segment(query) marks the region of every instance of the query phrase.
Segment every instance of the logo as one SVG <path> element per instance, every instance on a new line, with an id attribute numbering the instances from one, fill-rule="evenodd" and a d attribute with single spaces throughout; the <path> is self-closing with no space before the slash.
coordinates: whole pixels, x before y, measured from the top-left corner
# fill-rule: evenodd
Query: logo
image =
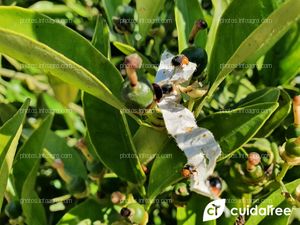
<path id="1" fill-rule="evenodd" d="M 219 218 L 223 213 L 225 209 L 225 207 L 226 199 L 219 199 L 211 202 L 207 205 L 204 211 L 203 218 L 204 223 L 206 221 L 208 221 L 213 220 Z"/>
<path id="2" fill-rule="evenodd" d="M 285 216 L 291 215 L 293 209 L 289 208 L 279 208 L 281 207 L 276 208 L 272 205 L 267 205 L 266 209 L 263 207 L 259 208 L 258 205 L 257 205 L 253 207 L 248 206 L 245 208 L 238 208 L 234 207 L 229 210 L 225 205 L 226 203 L 226 199 L 219 199 L 211 202 L 206 206 L 204 211 L 203 218 L 203 222 L 207 221 L 214 220 L 220 217 L 224 212 L 225 210 L 225 216 L 227 217 L 231 215 L 233 216 L 244 215 L 250 216 L 251 215 L 258 216 L 256 215 L 265 216 L 270 216 L 274 215 L 278 216 L 287 215 Z"/>

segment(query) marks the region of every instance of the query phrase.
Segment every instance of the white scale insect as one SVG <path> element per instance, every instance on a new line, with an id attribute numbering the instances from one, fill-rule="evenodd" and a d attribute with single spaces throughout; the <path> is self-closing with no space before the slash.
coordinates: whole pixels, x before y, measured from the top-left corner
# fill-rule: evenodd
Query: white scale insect
<path id="1" fill-rule="evenodd" d="M 217 158 L 221 155 L 221 148 L 210 131 L 204 128 L 198 127 L 194 114 L 182 105 L 178 103 L 180 99 L 180 94 L 175 91 L 168 95 L 164 95 L 159 102 L 158 105 L 162 113 L 167 130 L 170 135 L 174 137 L 178 146 L 185 154 L 187 158 L 187 164 L 194 166 L 195 172 L 191 178 L 191 190 L 202 195 L 212 198 L 216 198 L 211 191 L 207 183 L 207 178 L 212 175 L 215 167 Z M 162 55 L 161 60 L 155 80 L 155 83 L 162 85 L 167 83 L 180 84 L 187 82 L 191 79 L 192 75 L 196 68 L 196 64 L 190 62 L 182 67 L 178 68 L 174 67 L 171 62 L 174 55 L 166 51 Z"/>

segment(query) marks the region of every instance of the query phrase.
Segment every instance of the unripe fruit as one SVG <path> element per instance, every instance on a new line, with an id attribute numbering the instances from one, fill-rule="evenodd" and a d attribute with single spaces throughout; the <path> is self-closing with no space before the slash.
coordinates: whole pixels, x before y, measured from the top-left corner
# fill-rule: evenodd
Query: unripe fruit
<path id="1" fill-rule="evenodd" d="M 179 183 L 177 184 L 176 184 L 174 188 L 174 192 L 176 195 L 183 196 L 189 196 L 190 192 L 189 194 L 188 188 L 186 183 Z"/>
<path id="2" fill-rule="evenodd" d="M 8 203 L 5 207 L 5 213 L 8 217 L 12 219 L 16 219 L 20 216 L 22 215 L 22 209 L 21 205 L 19 201 L 12 201 Z"/>
<path id="3" fill-rule="evenodd" d="M 193 76 L 199 76 L 204 70 L 207 64 L 207 61 L 208 59 L 206 51 L 202 48 L 194 47 L 193 46 L 185 49 L 180 53 L 184 55 L 190 60 L 188 61 L 195 63 L 197 66 L 196 70 L 194 71 Z"/>
<path id="4" fill-rule="evenodd" d="M 296 138 L 293 138 L 286 141 L 280 149 L 280 155 L 285 162 L 289 165 L 293 165 L 292 166 L 296 165 L 300 165 L 300 137 Z"/>
<path id="5" fill-rule="evenodd" d="M 181 207 L 185 206 L 190 198 L 191 197 L 188 189 L 188 185 L 185 183 L 182 182 L 175 185 L 173 190 L 172 195 L 171 194 L 173 204 L 177 207 Z"/>
<path id="6" fill-rule="evenodd" d="M 85 192 L 87 188 L 85 180 L 81 177 L 77 176 L 75 178 L 74 176 L 68 184 L 67 182 L 67 188 L 71 195 L 72 194 L 80 194 Z"/>
<path id="7" fill-rule="evenodd" d="M 153 101 L 154 96 L 151 87 L 146 83 L 142 81 L 138 82 L 135 86 L 132 86 L 130 81 L 126 80 L 122 85 L 121 96 L 124 102 L 126 107 L 133 109 L 144 109 L 148 107 Z"/>
<path id="8" fill-rule="evenodd" d="M 128 218 L 129 219 L 131 223 L 135 224 L 142 225 L 146 224 L 148 220 L 148 215 L 143 206 L 137 203 L 131 203 L 127 205 L 127 207 L 122 208 L 120 214 L 124 217 Z"/>
<path id="9" fill-rule="evenodd" d="M 298 138 L 294 138 L 287 140 L 285 144 L 285 148 L 286 154 L 287 154 L 292 157 L 294 156 L 295 157 L 300 157 L 300 137 Z"/>

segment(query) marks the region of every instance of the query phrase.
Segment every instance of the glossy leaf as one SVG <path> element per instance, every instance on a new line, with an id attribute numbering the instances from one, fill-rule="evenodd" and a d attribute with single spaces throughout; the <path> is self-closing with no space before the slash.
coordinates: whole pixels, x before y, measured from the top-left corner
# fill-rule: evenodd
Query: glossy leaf
<path id="1" fill-rule="evenodd" d="M 132 138 L 131 133 L 126 116 L 123 112 L 114 108 L 102 101 L 84 92 L 83 97 L 83 105 L 89 137 L 98 156 L 104 165 L 114 171 L 118 176 L 134 183 L 143 183 L 145 178 L 144 172 L 142 170 Z M 107 53 L 105 47 L 99 50 L 106 55 Z M 108 36 L 102 37 L 106 43 L 105 38 L 110 38 Z M 121 163 L 115 164 L 116 160 Z"/>
<path id="2" fill-rule="evenodd" d="M 272 102 L 277 102 L 280 94 L 280 90 L 277 88 L 265 88 L 256 91 L 248 95 L 240 101 L 233 107 L 238 108 L 261 103 Z"/>
<path id="3" fill-rule="evenodd" d="M 216 36 L 216 34 L 218 27 L 220 24 L 220 19 L 223 13 L 228 6 L 228 4 L 226 0 L 212 0 L 212 1 L 214 8 L 214 14 L 211 26 L 210 25 L 206 46 L 206 50 L 208 54 L 209 60 L 210 61 L 211 52 L 213 47 Z"/>
<path id="4" fill-rule="evenodd" d="M 31 100 L 27 99 L 22 106 L 15 115 L 4 124 L 0 129 L 0 172 L 1 176 L 0 183 L 0 209 L 3 203 L 4 191 L 5 193 L 8 177 L 11 170 L 13 161 L 18 143 L 22 130 L 23 125 L 22 125 L 28 109 L 30 101 Z"/>
<path id="5" fill-rule="evenodd" d="M 291 216 L 282 215 L 282 216 L 273 215 L 271 216 L 266 216 L 260 224 L 261 225 L 268 225 L 272 224 L 281 225 L 286 225 L 290 224 L 289 221 L 289 220 Z M 290 208 L 292 212 L 292 210 L 293 210 L 291 205 L 288 202 L 284 201 L 277 207 L 280 208 L 284 209 L 286 208 Z"/>
<path id="6" fill-rule="evenodd" d="M 291 99 L 288 94 L 287 92 L 282 89 L 281 91 L 280 89 L 280 95 L 278 100 L 279 106 L 273 114 L 266 122 L 256 135 L 256 137 L 265 137 L 270 135 L 274 129 L 281 125 L 281 124 L 284 120 L 289 114 L 291 110 L 292 106 Z"/>
<path id="7" fill-rule="evenodd" d="M 278 107 L 278 103 L 261 103 L 235 109 L 231 111 L 214 113 L 199 121 L 198 120 L 198 125 L 205 128 L 209 129 L 213 133 L 221 148 L 223 153 L 226 154 L 222 157 L 228 157 L 228 154 L 232 154 L 236 150 L 249 141 L 258 131 L 266 121 Z"/>
<path id="8" fill-rule="evenodd" d="M 150 162 L 153 158 L 155 158 L 156 154 L 159 154 L 160 152 L 165 146 L 169 141 L 169 138 L 167 134 L 163 131 L 156 130 L 152 128 L 149 127 L 141 126 L 137 131 L 134 136 L 133 139 L 140 161 L 142 164 L 146 164 Z"/>
<path id="9" fill-rule="evenodd" d="M 177 210 L 177 225 L 217 225 L 216 220 L 214 220 L 203 222 L 203 213 L 206 206 L 210 201 L 210 199 L 206 197 L 200 195 L 194 194 L 192 194 L 192 196 L 185 207 L 178 207 Z"/>
<path id="10" fill-rule="evenodd" d="M 105 56 L 109 58 L 110 56 L 110 47 L 109 32 L 109 28 L 106 22 L 103 17 L 98 17 L 97 20 L 94 34 L 92 40 L 92 44 Z"/>
<path id="11" fill-rule="evenodd" d="M 124 113 L 89 95 L 84 95 L 83 102 L 85 113 L 85 118 L 91 141 L 104 165 L 109 168 L 120 177 L 134 183 L 141 183 L 144 181 L 145 177 L 138 159 L 134 144 L 132 139 L 130 130 Z"/>
<path id="12" fill-rule="evenodd" d="M 266 198 L 265 201 L 264 201 L 258 205 L 258 210 L 261 208 L 267 208 L 270 203 L 270 201 L 273 206 L 273 207 L 277 207 L 282 203 L 285 201 L 285 197 L 282 194 L 282 190 L 283 189 L 279 188 Z M 260 224 L 260 222 L 266 217 L 262 215 L 256 215 L 254 216 L 250 216 L 245 225 L 255 225 Z M 300 179 L 298 179 L 285 185 L 287 189 L 290 193 L 294 193 L 294 192 L 296 188 L 300 183 Z"/>
<path id="13" fill-rule="evenodd" d="M 231 3 L 227 8 L 220 19 L 218 29 L 217 29 L 214 43 L 210 58 L 213 59 L 213 63 L 209 63 L 208 71 L 209 81 L 212 83 L 219 79 L 219 74 L 222 70 L 221 65 L 227 63 L 232 56 L 246 38 L 258 27 L 261 22 L 261 18 L 266 18 L 271 11 L 272 7 L 270 2 L 267 0 L 259 0 L 254 2 L 250 0 L 243 1 L 237 0 Z M 245 19 L 256 19 L 260 21 L 258 22 L 251 23 L 239 22 L 240 18 Z M 243 61 L 239 62 L 242 63 Z"/>
<path id="14" fill-rule="evenodd" d="M 53 116 L 48 116 L 39 127 L 32 134 L 23 145 L 19 151 L 13 166 L 13 172 L 15 180 L 15 185 L 16 191 L 20 198 L 24 200 L 22 206 L 25 217 L 28 224 L 37 225 L 42 223 L 45 224 L 47 223 L 46 216 L 42 203 L 38 203 L 39 198 L 35 192 L 35 185 L 37 173 L 40 165 L 40 161 L 42 157 L 42 151 L 44 146 L 48 131 L 51 125 Z M 26 200 L 36 200 L 37 202 L 35 205 L 30 202 L 26 202 Z M 27 157 L 32 156 L 34 157 Z"/>
<path id="15" fill-rule="evenodd" d="M 266 55 L 264 61 L 265 65 L 269 64 L 273 66 L 270 68 L 267 67 L 262 69 L 261 73 L 262 79 L 267 85 L 272 85 L 274 86 L 280 84 L 285 84 L 295 77 L 300 71 L 300 34 L 299 36 L 300 23 L 294 25 Z"/>
<path id="16" fill-rule="evenodd" d="M 244 25 L 244 23 L 224 23 L 218 27 L 215 43 L 211 54 L 211 58 L 214 58 L 214 62 L 209 65 L 208 74 L 209 80 L 212 84 L 208 94 L 210 96 L 215 90 L 226 76 L 236 67 L 241 63 L 246 61 L 250 62 L 254 62 L 276 43 L 288 30 L 296 20 L 300 18 L 300 2 L 296 0 L 290 0 L 281 5 L 279 8 L 272 13 L 270 12 L 272 8 L 270 1 L 262 0 L 253 2 L 249 0 L 245 1 L 241 4 L 240 0 L 232 2 L 222 16 L 222 21 L 226 21 L 226 19 L 235 19 L 239 20 L 239 18 L 248 19 L 256 18 L 261 22 Z M 257 16 L 253 16 L 253 12 L 257 12 Z M 265 22 L 261 23 L 264 18 Z M 231 43 L 229 47 L 227 43 Z M 225 35 L 228 39 L 226 41 Z"/>
<path id="17" fill-rule="evenodd" d="M 48 79 L 50 84 L 52 88 L 56 99 L 63 104 L 63 105 L 68 106 L 68 104 L 75 101 L 77 97 L 78 93 L 78 88 L 75 87 L 69 84 L 62 81 L 56 77 L 49 77 Z"/>
<path id="18" fill-rule="evenodd" d="M 110 224 L 114 221 L 114 219 L 118 218 L 118 214 L 112 207 L 112 205 L 105 205 L 102 203 L 100 203 L 93 199 L 88 199 L 73 208 L 63 216 L 57 224 L 58 225 L 77 225 L 82 221 L 87 220 L 85 221 L 90 221 L 90 225 L 91 224 L 97 220 Z"/>
<path id="19" fill-rule="evenodd" d="M 164 6 L 165 0 L 137 0 L 136 3 L 136 7 L 138 15 L 138 17 L 139 31 L 142 37 L 142 39 L 145 39 L 148 32 L 158 15 L 160 11 Z"/>
<path id="20" fill-rule="evenodd" d="M 177 146 L 174 140 L 170 140 L 165 146 L 163 150 L 157 156 L 153 163 L 153 165 L 150 174 L 148 189 L 148 195 L 151 201 L 153 200 L 169 186 L 181 180 L 182 178 L 181 171 L 187 161 L 187 160 L 184 154 Z"/>
<path id="21" fill-rule="evenodd" d="M 73 175 L 77 175 L 84 178 L 87 178 L 87 174 L 85 166 L 78 152 L 73 148 L 69 146 L 66 142 L 66 140 L 60 137 L 56 134 L 54 132 L 50 131 L 51 132 L 48 132 L 45 144 L 45 149 L 43 153 L 44 153 L 48 160 L 52 160 L 53 158 L 60 159 L 63 161 L 66 171 L 71 174 Z"/>
<path id="22" fill-rule="evenodd" d="M 189 35 L 196 20 L 203 19 L 204 19 L 204 17 L 198 0 L 192 0 L 186 1 L 180 0 L 176 0 L 175 3 L 175 17 L 178 36 L 178 43 L 179 53 L 183 50 L 188 47 L 188 41 Z M 206 40 L 206 30 L 204 31 L 200 31 L 200 34 L 196 37 L 195 41 L 195 45 L 204 48 Z"/>
<path id="23" fill-rule="evenodd" d="M 12 117 L 12 115 L 16 113 L 17 109 L 12 105 L 8 104 L 0 103 L 0 123 L 1 121 L 0 125 L 1 125 L 5 122 Z"/>
<path id="24" fill-rule="evenodd" d="M 122 107 L 120 102 L 111 92 L 118 95 L 121 81 L 122 79 L 120 74 L 114 66 L 85 39 L 70 29 L 60 24 L 55 23 L 54 21 L 47 17 L 31 11 L 15 7 L 0 7 L 0 12 L 3 19 L 0 22 L 0 52 L 4 53 L 25 63 L 37 65 L 43 65 L 43 71 L 75 86 L 97 97 L 118 108 Z M 47 38 L 54 33 L 61 34 L 52 39 Z M 65 40 L 72 40 L 72 44 L 65 45 Z M 101 81 L 97 80 L 94 74 L 101 78 Z M 49 23 L 37 22 L 39 21 L 49 21 Z M 74 45 L 81 46 L 78 48 L 74 48 Z M 29 58 L 27 53 L 31 53 Z M 34 21 L 29 23 L 25 21 Z M 106 85 L 110 86 L 108 90 Z M 19 20 L 19 23 L 14 22 Z"/>

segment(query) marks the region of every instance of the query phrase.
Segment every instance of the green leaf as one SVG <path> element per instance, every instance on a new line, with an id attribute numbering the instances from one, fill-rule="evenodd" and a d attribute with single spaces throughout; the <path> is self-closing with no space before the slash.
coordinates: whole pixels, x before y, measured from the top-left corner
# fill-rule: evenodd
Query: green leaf
<path id="1" fill-rule="evenodd" d="M 108 105 L 92 96 L 84 94 L 83 101 L 83 105 L 85 114 L 85 118 L 90 137 L 99 157 L 105 166 L 109 168 L 120 177 L 133 183 L 140 183 L 144 182 L 145 177 L 138 159 L 137 154 L 131 135 L 126 118 L 123 112 Z"/>
<path id="2" fill-rule="evenodd" d="M 281 91 L 280 89 L 280 95 L 278 100 L 279 104 L 279 106 L 269 119 L 268 119 L 264 125 L 259 131 L 256 135 L 256 137 L 266 137 L 270 135 L 277 127 L 281 125 L 281 124 L 284 120 L 289 114 L 291 110 L 292 106 L 291 102 L 291 98 L 289 96 L 287 92 L 282 89 Z"/>
<path id="3" fill-rule="evenodd" d="M 134 143 L 141 163 L 144 164 L 148 164 L 163 148 L 167 143 L 169 140 L 169 138 L 166 132 L 157 130 L 149 127 L 141 126 L 134 135 L 133 140 Z"/>
<path id="4" fill-rule="evenodd" d="M 77 130 L 84 134 L 85 130 L 85 127 L 82 120 L 78 114 L 69 108 L 64 106 L 52 96 L 46 93 L 41 93 L 43 94 L 39 95 L 36 108 L 37 112 L 37 116 L 43 118 L 48 114 L 45 113 L 50 112 L 54 112 L 55 114 L 54 120 L 55 122 L 57 118 L 59 118 L 63 117 L 70 131 L 71 132 L 75 135 L 77 134 Z M 57 123 L 54 123 L 53 129 L 61 129 L 61 124 Z"/>
<path id="5" fill-rule="evenodd" d="M 181 171 L 187 161 L 187 160 L 183 152 L 177 146 L 174 140 L 170 140 L 164 147 L 163 151 L 158 154 L 155 159 L 152 166 L 150 174 L 148 189 L 148 195 L 151 201 L 152 201 L 169 186 L 181 180 L 182 178 Z"/>
<path id="6" fill-rule="evenodd" d="M 12 115 L 16 113 L 17 111 L 17 110 L 13 105 L 9 104 L 0 103 L 0 123 L 1 121 L 0 125 L 1 125 L 5 122 L 12 117 Z"/>
<path id="7" fill-rule="evenodd" d="M 266 198 L 262 203 L 258 205 L 258 210 L 261 208 L 267 208 L 270 203 L 270 201 L 273 206 L 273 207 L 277 207 L 285 201 L 285 197 L 282 194 L 282 190 L 283 189 L 279 188 Z M 250 216 L 245 225 L 255 225 L 260 224 L 260 222 L 266 217 L 261 215 L 256 215 L 254 216 Z M 294 192 L 296 188 L 300 183 L 300 179 L 298 179 L 285 185 L 289 193 L 294 193 Z"/>
<path id="8" fill-rule="evenodd" d="M 121 108 L 122 104 L 112 93 L 118 96 L 122 78 L 120 74 L 114 66 L 98 51 L 85 39 L 70 29 L 60 24 L 56 23 L 48 17 L 39 14 L 32 11 L 14 7 L 0 7 L 0 13 L 2 18 L 0 22 L 0 52 L 4 53 L 24 63 L 33 64 L 37 66 L 42 65 L 43 72 L 54 76 L 99 98 L 117 108 Z M 60 34 L 52 38 L 48 37 L 55 33 Z M 94 75 L 100 78 L 100 82 Z M 42 21 L 50 21 L 47 23 Z"/>
<path id="9" fill-rule="evenodd" d="M 193 193 L 191 199 L 190 199 L 185 207 L 178 207 L 177 210 L 177 216 L 176 214 L 177 220 L 177 225 L 217 225 L 216 220 L 214 220 L 203 222 L 203 213 L 207 204 L 210 202 L 210 199 L 206 197 L 199 195 Z"/>
<path id="10" fill-rule="evenodd" d="M 178 36 L 178 43 L 179 53 L 183 50 L 188 47 L 188 41 L 189 35 L 196 20 L 203 19 L 204 19 L 204 17 L 198 0 L 191 0 L 187 1 L 183 0 L 176 0 L 175 3 L 175 17 Z M 206 42 L 206 31 L 199 31 L 201 32 L 195 40 L 195 45 L 200 47 L 204 47 Z"/>
<path id="11" fill-rule="evenodd" d="M 281 216 L 273 215 L 269 215 L 271 216 L 266 216 L 264 220 L 260 222 L 260 225 L 268 225 L 272 224 L 281 225 L 287 225 L 289 224 L 289 220 L 291 216 L 287 216 L 283 215 Z M 284 209 L 286 208 L 290 208 L 292 212 L 292 207 L 288 202 L 284 201 L 277 207 L 280 208 Z"/>
<path id="12" fill-rule="evenodd" d="M 57 224 L 58 225 L 78 225 L 80 221 L 86 220 L 90 220 L 90 224 L 91 224 L 97 220 L 100 220 L 101 222 L 105 222 L 105 224 L 111 224 L 113 221 L 113 219 L 117 219 L 118 214 L 112 207 L 112 205 L 105 205 L 102 203 L 100 203 L 93 199 L 88 199 L 73 208 L 63 216 Z"/>
<path id="13" fill-rule="evenodd" d="M 109 28 L 104 18 L 99 16 L 97 19 L 95 30 L 94 34 L 93 35 L 92 42 L 93 46 L 99 50 L 103 55 L 109 58 L 110 58 L 110 51 Z"/>
<path id="14" fill-rule="evenodd" d="M 13 161 L 20 136 L 22 132 L 23 122 L 25 118 L 30 101 L 31 100 L 27 99 L 22 106 L 15 115 L 4 124 L 0 129 L 0 172 L 1 176 L 0 183 L 0 209 L 3 203 L 4 191 L 5 193 L 8 177 L 11 170 Z"/>
<path id="15" fill-rule="evenodd" d="M 159 13 L 164 6 L 165 0 L 136 0 L 136 7 L 138 15 L 139 32 L 141 35 L 143 40 L 145 39 L 147 35 L 149 30 L 157 17 Z"/>
<path id="16" fill-rule="evenodd" d="M 69 146 L 66 142 L 66 140 L 58 136 L 58 135 L 51 131 L 49 131 L 47 135 L 44 152 L 43 152 L 47 159 L 50 161 L 54 159 L 60 159 L 63 161 L 64 165 L 66 171 L 72 175 L 76 175 L 81 177 L 83 178 L 87 178 L 87 174 L 85 166 L 78 152 L 73 148 Z"/>
<path id="17" fill-rule="evenodd" d="M 271 68 L 267 67 L 263 67 L 260 72 L 262 80 L 268 85 L 272 85 L 274 86 L 280 84 L 286 84 L 297 75 L 300 71 L 300 34 L 299 36 L 300 28 L 300 23 L 294 25 L 280 40 L 266 55 L 264 61 L 265 66 L 269 64 L 273 66 Z"/>
<path id="18" fill-rule="evenodd" d="M 135 183 L 141 183 L 144 181 L 145 177 L 144 173 L 138 159 L 131 135 L 131 134 L 127 119 L 123 112 L 114 108 L 102 101 L 86 93 L 84 93 L 82 98 L 86 124 L 87 124 L 89 137 L 98 156 L 104 165 L 109 168 L 122 178 Z M 108 36 L 104 37 L 103 36 L 104 42 L 108 41 Z M 130 155 L 130 157 L 124 158 L 120 157 L 126 155 Z M 100 51 L 104 51 L 106 49 L 99 49 Z M 116 163 L 117 160 L 120 163 Z"/>
<path id="19" fill-rule="evenodd" d="M 208 96 L 212 94 L 226 76 L 236 67 L 240 64 L 246 61 L 250 62 L 254 62 L 276 43 L 288 30 L 296 20 L 300 18 L 300 2 L 297 0 L 290 0 L 281 5 L 277 10 L 270 14 L 271 4 L 269 1 L 265 0 L 254 1 L 248 0 L 244 1 L 238 0 L 234 0 L 229 6 L 222 16 L 222 21 L 226 21 L 226 19 L 235 20 L 233 19 L 239 20 L 239 18 L 252 19 L 254 18 L 259 20 L 258 23 L 249 24 L 241 23 L 222 23 L 218 28 L 215 43 L 211 55 L 215 62 L 209 64 L 208 73 L 209 80 L 212 85 L 209 91 Z M 267 22 L 261 23 L 264 18 Z"/>
<path id="20" fill-rule="evenodd" d="M 212 0 L 212 1 L 214 8 L 214 13 L 212 23 L 210 27 L 206 44 L 206 49 L 209 59 L 208 61 L 210 62 L 210 58 L 212 49 L 215 41 L 217 29 L 220 24 L 220 19 L 223 13 L 228 6 L 228 4 L 226 0 Z"/>
<path id="21" fill-rule="evenodd" d="M 78 93 L 78 88 L 75 87 L 69 84 L 64 82 L 56 77 L 51 76 L 48 78 L 50 86 L 53 90 L 55 98 L 65 106 L 68 106 L 68 104 L 75 101 L 77 97 Z"/>
<path id="22" fill-rule="evenodd" d="M 52 122 L 53 116 L 49 115 L 43 122 L 32 134 L 26 141 L 21 148 L 18 153 L 15 161 L 13 167 L 13 172 L 15 180 L 15 184 L 16 192 L 22 201 L 22 206 L 24 214 L 26 218 L 26 223 L 34 225 L 43 224 L 47 223 L 46 215 L 43 207 L 41 203 L 38 202 L 39 198 L 35 191 L 35 186 L 37 173 L 40 165 L 40 160 L 42 156 L 42 152 L 48 132 L 50 128 Z M 31 201 L 33 200 L 37 200 L 36 204 L 32 204 L 32 202 L 26 202 L 27 200 Z"/>
<path id="23" fill-rule="evenodd" d="M 219 25 L 216 34 L 210 58 L 214 61 L 210 63 L 208 69 L 208 74 L 209 80 L 213 85 L 213 82 L 218 80 L 220 76 L 219 73 L 222 73 L 221 65 L 226 63 L 233 56 L 235 52 L 247 37 L 258 27 L 261 22 L 261 19 L 266 18 L 271 11 L 272 7 L 270 2 L 267 0 L 258 0 L 254 2 L 250 0 L 243 1 L 239 0 L 235 0 L 229 5 L 223 14 L 219 21 Z M 258 22 L 247 23 L 243 22 L 239 22 L 240 18 L 245 19 L 256 19 L 260 21 Z M 241 52 L 245 54 L 247 53 Z M 242 63 L 243 61 L 238 63 Z"/>
<path id="24" fill-rule="evenodd" d="M 256 104 L 270 102 L 277 102 L 280 95 L 280 90 L 277 88 L 263 88 L 248 95 L 243 99 L 237 103 L 234 107 L 235 108 L 239 108 Z"/>
<path id="25" fill-rule="evenodd" d="M 276 109 L 278 107 L 278 103 L 261 103 L 235 109 L 231 111 L 214 113 L 199 121 L 198 120 L 198 125 L 205 128 L 209 129 L 213 133 L 221 148 L 225 156 L 221 158 L 227 157 L 244 144 L 246 143 L 254 136 Z"/>

